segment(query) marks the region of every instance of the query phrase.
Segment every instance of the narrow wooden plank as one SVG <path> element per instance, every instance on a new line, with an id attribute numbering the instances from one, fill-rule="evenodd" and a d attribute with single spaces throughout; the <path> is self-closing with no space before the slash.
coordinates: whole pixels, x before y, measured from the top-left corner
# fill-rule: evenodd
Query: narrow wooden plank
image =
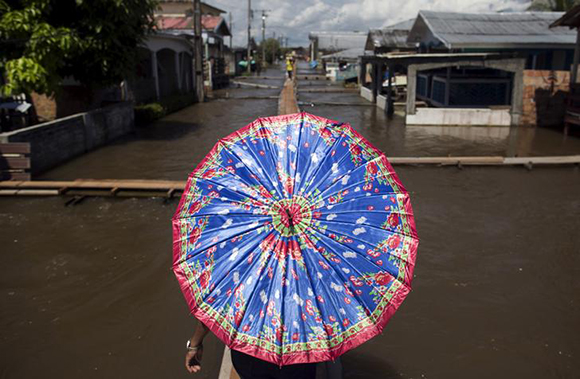
<path id="1" fill-rule="evenodd" d="M 30 154 L 30 143 L 0 143 L 0 154 Z"/>
<path id="2" fill-rule="evenodd" d="M 514 165 L 528 164 L 530 163 L 534 165 L 549 165 L 572 164 L 580 164 L 580 155 L 574 155 L 570 156 L 565 156 L 543 157 L 521 157 L 505 158 L 504 163 Z"/>
<path id="3" fill-rule="evenodd" d="M 13 169 L 30 169 L 30 160 L 29 158 L 25 158 L 19 157 L 21 158 L 9 157 L 0 157 L 0 170 Z"/>
<path id="4" fill-rule="evenodd" d="M 28 189 L 8 190 L 0 189 L 0 195 L 9 196 L 54 196 L 59 195 L 58 190 L 46 190 Z"/>

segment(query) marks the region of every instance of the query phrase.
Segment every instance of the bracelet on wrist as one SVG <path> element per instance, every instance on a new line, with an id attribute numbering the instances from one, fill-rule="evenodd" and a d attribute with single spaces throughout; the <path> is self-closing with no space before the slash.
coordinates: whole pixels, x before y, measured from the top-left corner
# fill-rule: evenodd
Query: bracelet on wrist
<path id="1" fill-rule="evenodd" d="M 188 351 L 196 351 L 203 347 L 203 344 L 201 343 L 195 346 L 192 346 L 191 341 L 192 340 L 188 340 L 186 344 L 186 347 Z"/>

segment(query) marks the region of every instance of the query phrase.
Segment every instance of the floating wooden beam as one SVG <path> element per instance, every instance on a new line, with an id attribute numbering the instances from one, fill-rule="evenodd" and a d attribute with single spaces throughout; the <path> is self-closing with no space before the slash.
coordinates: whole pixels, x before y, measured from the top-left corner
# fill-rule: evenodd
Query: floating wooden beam
<path id="1" fill-rule="evenodd" d="M 230 82 L 239 86 L 245 86 L 258 88 L 273 89 L 280 89 L 280 87 L 278 86 L 267 85 L 263 84 L 253 83 L 248 83 L 237 81 L 232 81 Z"/>

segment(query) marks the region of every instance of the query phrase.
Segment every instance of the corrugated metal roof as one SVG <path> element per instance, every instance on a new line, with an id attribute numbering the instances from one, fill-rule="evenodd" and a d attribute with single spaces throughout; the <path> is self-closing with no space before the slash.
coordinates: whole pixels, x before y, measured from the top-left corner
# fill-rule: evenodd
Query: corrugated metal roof
<path id="1" fill-rule="evenodd" d="M 415 21 L 415 17 L 410 19 L 406 20 L 387 26 L 385 29 L 401 30 L 405 30 L 410 31 Z"/>
<path id="2" fill-rule="evenodd" d="M 421 11 L 409 35 L 409 41 L 415 40 L 416 35 L 421 33 L 416 27 L 421 17 L 436 38 L 448 48 L 475 48 L 511 46 L 527 48 L 531 45 L 575 45 L 576 33 L 566 28 L 549 28 L 550 24 L 562 16 L 563 12 L 543 12 L 469 13 L 437 12 L 431 11 Z"/>
<path id="3" fill-rule="evenodd" d="M 368 34 L 368 35 L 365 47 L 366 50 L 387 49 L 405 49 L 413 46 L 413 44 L 406 43 L 409 32 L 408 30 L 377 29 L 371 29 Z"/>
<path id="4" fill-rule="evenodd" d="M 337 51 L 355 48 L 364 48 L 367 36 L 367 32 L 355 32 L 333 31 L 314 31 L 309 34 L 309 40 L 318 39 L 318 50 Z"/>
<path id="5" fill-rule="evenodd" d="M 380 50 L 384 51 L 389 50 L 405 49 L 413 46 L 413 44 L 408 44 L 406 39 L 411 28 L 414 23 L 415 19 L 410 19 L 394 24 L 390 25 L 382 29 L 371 29 L 368 34 L 365 45 L 365 50 L 371 50 L 375 51 Z"/>
<path id="6" fill-rule="evenodd" d="M 365 52 L 364 48 L 358 47 L 359 48 L 354 48 L 345 50 L 331 54 L 326 55 L 322 56 L 322 59 L 330 59 L 334 58 L 339 59 L 356 59 L 360 56 L 366 55 Z"/>

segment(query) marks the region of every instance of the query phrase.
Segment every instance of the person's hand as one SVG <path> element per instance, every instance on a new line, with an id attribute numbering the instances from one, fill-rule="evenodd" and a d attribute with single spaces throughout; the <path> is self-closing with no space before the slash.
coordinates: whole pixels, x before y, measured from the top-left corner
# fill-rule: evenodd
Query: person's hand
<path id="1" fill-rule="evenodd" d="M 198 373 L 201 369 L 201 361 L 203 353 L 203 346 L 200 346 L 193 350 L 188 350 L 185 357 L 185 365 L 188 372 L 193 373 Z"/>

